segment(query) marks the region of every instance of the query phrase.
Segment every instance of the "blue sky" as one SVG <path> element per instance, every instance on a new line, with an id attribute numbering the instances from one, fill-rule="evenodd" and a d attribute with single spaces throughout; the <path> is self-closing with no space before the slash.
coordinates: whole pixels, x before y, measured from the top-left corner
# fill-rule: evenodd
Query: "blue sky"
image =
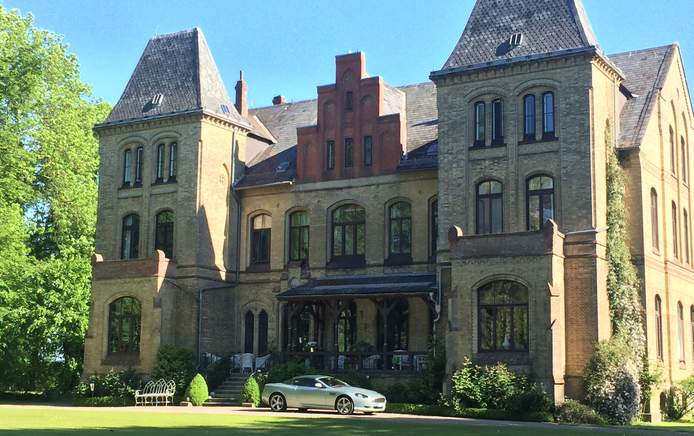
<path id="1" fill-rule="evenodd" d="M 212 0 L 204 1 L 158 0 L 0 0 L 0 5 L 33 13 L 37 25 L 63 35 L 67 44 L 80 60 L 83 80 L 91 84 L 95 95 L 113 104 L 117 101 L 148 39 L 154 35 L 172 32 L 197 26 L 202 28 L 229 92 L 233 92 L 239 69 L 243 69 L 249 84 L 250 107 L 269 106 L 273 95 L 282 94 L 290 101 L 314 98 L 317 85 L 334 82 L 334 56 L 352 51 L 366 52 L 368 73 L 380 75 L 393 86 L 427 81 L 429 71 L 440 69 L 461 34 L 474 2 L 469 0 L 393 0 L 336 2 L 313 0 L 262 0 L 250 2 L 235 0 Z M 677 41 L 681 45 L 686 66 L 694 69 L 694 0 L 583 0 L 601 45 L 607 54 L 662 45 Z"/>

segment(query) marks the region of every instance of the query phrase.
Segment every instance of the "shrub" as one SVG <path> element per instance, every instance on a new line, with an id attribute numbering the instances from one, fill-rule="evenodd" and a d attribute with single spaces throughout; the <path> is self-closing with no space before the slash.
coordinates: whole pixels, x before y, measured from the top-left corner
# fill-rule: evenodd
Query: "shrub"
<path id="1" fill-rule="evenodd" d="M 521 413 L 532 412 L 550 412 L 553 408 L 553 401 L 549 396 L 539 385 L 527 383 L 527 380 L 519 383 L 513 395 L 509 400 L 508 409 L 514 412 Z"/>
<path id="2" fill-rule="evenodd" d="M 158 379 L 173 380 L 176 384 L 176 396 L 180 397 L 183 393 L 195 374 L 196 361 L 194 353 L 188 349 L 169 345 L 165 345 L 160 347 L 157 357 L 157 363 L 152 372 L 152 378 L 158 380 Z"/>
<path id="3" fill-rule="evenodd" d="M 78 397 L 110 397 L 124 399 L 130 403 L 134 403 L 134 392 L 142 387 L 143 383 L 143 377 L 131 369 L 120 371 L 110 370 L 104 374 L 91 376 L 85 383 L 79 383 L 72 392 Z M 94 383 L 94 391 L 92 394 L 89 384 Z"/>
<path id="4" fill-rule="evenodd" d="M 452 389 L 451 394 L 454 407 L 480 407 L 483 402 L 479 382 L 481 378 L 482 368 L 472 362 L 469 358 L 465 358 L 461 369 L 457 370 L 452 376 L 451 381 Z"/>
<path id="5" fill-rule="evenodd" d="M 567 399 L 562 405 L 557 406 L 555 415 L 557 422 L 562 423 L 581 424 L 604 425 L 608 422 L 594 410 L 588 406 L 573 400 Z"/>
<path id="6" fill-rule="evenodd" d="M 209 396 L 207 384 L 205 380 L 201 374 L 196 374 L 191 381 L 186 394 L 190 401 L 194 406 L 202 406 Z"/>
<path id="7" fill-rule="evenodd" d="M 134 401 L 125 398 L 109 396 L 101 396 L 97 397 L 90 397 L 76 398 L 73 402 L 75 406 L 84 407 L 119 407 L 130 406 L 134 404 Z"/>
<path id="8" fill-rule="evenodd" d="M 455 416 L 455 412 L 449 408 L 439 405 L 414 404 L 412 403 L 394 403 L 388 402 L 385 413 L 394 413 L 415 415 L 434 416 Z"/>
<path id="9" fill-rule="evenodd" d="M 511 399 L 514 395 L 517 380 L 515 374 L 510 371 L 507 366 L 501 363 L 495 365 L 486 367 L 482 372 L 479 382 L 480 386 L 480 392 L 482 401 L 480 405 L 485 408 L 496 409 L 505 409 L 509 404 Z"/>
<path id="10" fill-rule="evenodd" d="M 208 365 L 205 371 L 205 378 L 208 384 L 209 389 L 213 391 L 223 383 L 230 376 L 231 370 L 231 359 L 225 357 L 214 362 Z"/>
<path id="11" fill-rule="evenodd" d="M 304 362 L 300 360 L 291 360 L 285 363 L 273 365 L 267 376 L 266 383 L 276 383 L 285 381 L 294 377 L 307 374 Z"/>
<path id="12" fill-rule="evenodd" d="M 585 392 L 586 403 L 607 419 L 610 423 L 620 425 L 628 424 L 636 418 L 639 412 L 640 401 L 639 368 L 635 367 L 633 353 L 626 341 L 615 335 L 611 340 L 600 343 L 589 361 L 584 372 Z"/>
<path id="13" fill-rule="evenodd" d="M 694 410 L 694 376 L 690 376 L 690 377 L 681 381 L 675 385 L 671 386 L 665 393 L 663 408 L 662 412 L 663 412 L 668 420 L 679 420 Z"/>
<path id="14" fill-rule="evenodd" d="M 260 406 L 261 401 L 261 397 L 260 388 L 258 383 L 255 378 L 251 376 L 247 378 L 242 390 L 241 397 L 242 402 L 247 403 L 251 403 L 256 406 Z"/>

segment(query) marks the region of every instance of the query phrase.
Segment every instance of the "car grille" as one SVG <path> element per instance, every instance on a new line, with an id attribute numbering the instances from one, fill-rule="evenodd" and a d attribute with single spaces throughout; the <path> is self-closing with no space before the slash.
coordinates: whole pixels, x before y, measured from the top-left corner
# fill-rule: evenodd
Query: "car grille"
<path id="1" fill-rule="evenodd" d="M 374 399 L 375 404 L 376 403 L 383 403 L 387 400 L 385 398 L 381 397 Z"/>

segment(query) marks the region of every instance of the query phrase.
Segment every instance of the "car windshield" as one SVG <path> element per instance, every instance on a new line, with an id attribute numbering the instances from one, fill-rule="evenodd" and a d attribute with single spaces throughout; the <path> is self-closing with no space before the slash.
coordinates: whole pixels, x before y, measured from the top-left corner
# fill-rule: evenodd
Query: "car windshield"
<path id="1" fill-rule="evenodd" d="M 343 381 L 340 380 L 332 377 L 324 377 L 319 379 L 322 382 L 329 387 L 345 387 L 349 386 L 348 384 Z"/>

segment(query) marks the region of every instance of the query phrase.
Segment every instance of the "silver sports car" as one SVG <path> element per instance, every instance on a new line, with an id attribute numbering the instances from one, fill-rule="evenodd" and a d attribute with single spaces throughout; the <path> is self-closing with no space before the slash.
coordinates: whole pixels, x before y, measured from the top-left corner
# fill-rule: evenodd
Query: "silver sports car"
<path id="1" fill-rule="evenodd" d="M 262 397 L 263 403 L 269 405 L 274 412 L 284 411 L 288 408 L 297 408 L 301 411 L 308 409 L 327 409 L 334 410 L 343 415 L 348 415 L 356 411 L 371 414 L 384 411 L 386 406 L 386 398 L 378 392 L 351 386 L 344 382 L 330 376 L 312 375 L 296 377 L 282 383 L 266 384 L 263 390 Z"/>

